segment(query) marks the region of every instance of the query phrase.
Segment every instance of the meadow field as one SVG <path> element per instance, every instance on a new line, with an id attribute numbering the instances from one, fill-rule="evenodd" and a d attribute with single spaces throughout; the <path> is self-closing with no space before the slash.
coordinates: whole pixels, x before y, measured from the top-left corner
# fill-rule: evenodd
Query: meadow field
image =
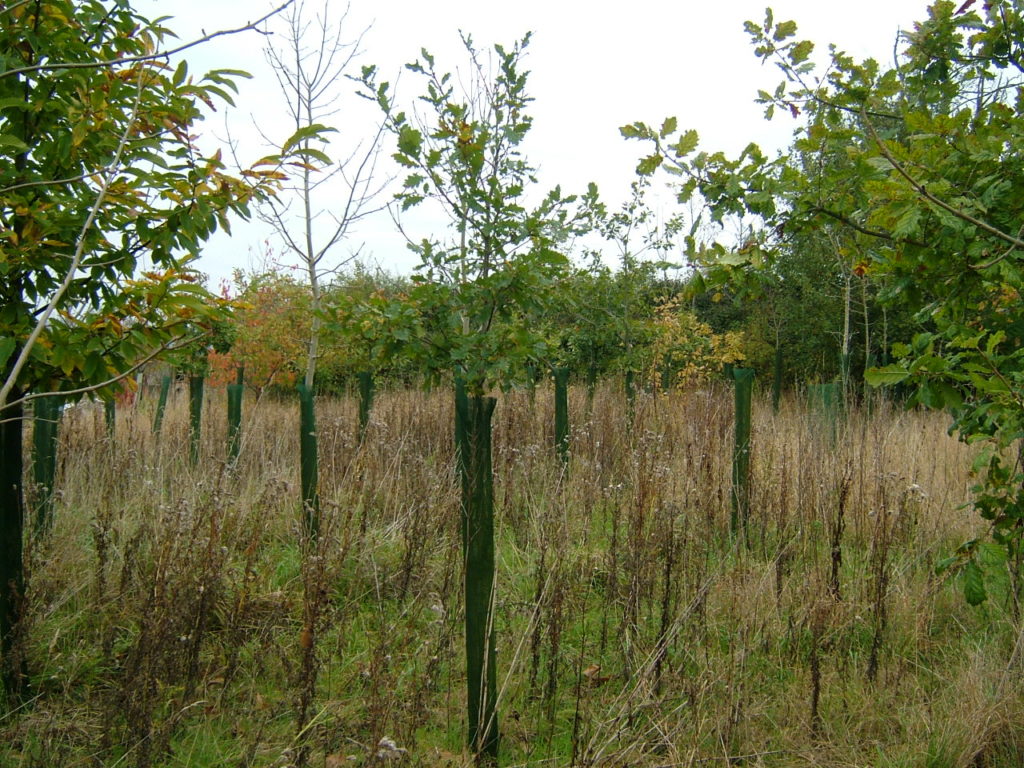
<path id="1" fill-rule="evenodd" d="M 948 417 L 878 401 L 832 421 L 794 394 L 776 414 L 762 394 L 754 399 L 750 517 L 745 537 L 729 535 L 733 392 L 725 386 L 639 397 L 632 414 L 619 385 L 607 384 L 589 401 L 584 389 L 571 390 L 571 459 L 564 467 L 552 447 L 552 391 L 504 395 L 494 417 L 499 702 L 502 766 L 842 766 L 984 768 L 1024 765 L 1024 693 L 1016 580 L 997 546 L 984 545 L 993 576 L 988 603 L 967 606 L 958 578 L 935 569 L 961 542 L 986 531 L 969 505 L 972 449 L 947 436 Z M 241 459 L 227 467 L 224 392 L 212 389 L 206 402 L 201 461 L 189 466 L 186 397 L 173 399 L 158 440 L 152 433 L 154 397 L 118 411 L 116 437 L 108 439 L 101 410 L 69 409 L 62 425 L 53 530 L 30 543 L 27 612 L 19 642 L 32 677 L 26 704 L 0 719 L 0 765 L 21 768 L 100 766 L 462 766 L 473 762 L 466 750 L 458 484 L 454 467 L 451 392 L 381 391 L 361 445 L 354 398 L 318 401 L 322 527 L 316 543 L 303 541 L 299 504 L 297 403 L 246 397 Z"/>

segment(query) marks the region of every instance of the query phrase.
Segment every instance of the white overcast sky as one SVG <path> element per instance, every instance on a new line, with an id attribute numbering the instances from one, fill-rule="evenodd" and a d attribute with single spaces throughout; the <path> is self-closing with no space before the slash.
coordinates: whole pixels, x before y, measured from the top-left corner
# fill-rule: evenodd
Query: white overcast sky
<path id="1" fill-rule="evenodd" d="M 626 2 L 567 0 L 520 0 L 508 4 L 477 0 L 352 0 L 343 35 L 352 39 L 366 28 L 359 63 L 375 64 L 388 80 L 426 47 L 445 71 L 465 65 L 458 30 L 470 33 L 479 47 L 511 43 L 528 31 L 534 32 L 527 59 L 534 126 L 527 147 L 528 159 L 538 168 L 543 189 L 559 184 L 567 192 L 581 191 L 593 180 L 611 208 L 626 198 L 642 145 L 621 139 L 618 127 L 638 119 L 655 124 L 668 115 L 678 116 L 680 128 L 697 128 L 704 149 L 736 152 L 752 140 L 773 151 L 786 145 L 795 123 L 786 116 L 767 124 L 754 100 L 758 88 L 769 90 L 782 79 L 779 71 L 756 60 L 742 22 L 764 20 L 764 0 L 633 0 Z M 267 134 L 285 138 L 289 131 L 280 94 L 261 50 L 276 39 L 250 33 L 214 40 L 186 55 L 195 73 L 218 67 L 244 69 L 255 77 L 242 83 L 236 110 L 222 110 L 199 128 L 208 142 L 229 132 L 239 143 L 239 155 L 250 162 L 270 150 L 260 142 L 254 122 Z M 797 20 L 800 37 L 814 40 L 819 58 L 832 42 L 858 59 L 870 56 L 891 63 L 897 31 L 926 16 L 926 0 L 777 0 L 771 4 L 776 20 Z M 146 16 L 173 16 L 167 24 L 184 41 L 206 32 L 235 27 L 262 15 L 273 3 L 236 0 L 138 0 L 135 7 Z M 237 224 L 232 237 L 218 235 L 210 242 L 199 264 L 215 284 L 236 268 L 260 268 L 266 240 L 280 253 L 279 241 L 265 226 Z M 363 259 L 393 271 L 409 272 L 416 262 L 386 215 L 362 225 L 336 254 L 339 259 L 361 246 Z M 365 104 L 346 95 L 336 120 L 338 146 L 328 150 L 336 157 L 373 129 Z M 419 92 L 415 76 L 405 73 L 398 84 L 399 101 L 409 104 Z M 408 225 L 414 238 L 429 235 L 429 220 L 411 220 Z M 330 11 L 342 13 L 347 4 L 333 0 Z M 321 0 L 307 0 L 307 7 L 315 10 Z"/>

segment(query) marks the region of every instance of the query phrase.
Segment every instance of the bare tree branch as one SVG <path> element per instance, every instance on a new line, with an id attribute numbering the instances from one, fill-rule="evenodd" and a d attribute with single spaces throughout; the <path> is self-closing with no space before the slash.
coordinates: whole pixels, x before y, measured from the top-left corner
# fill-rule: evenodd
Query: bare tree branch
<path id="1" fill-rule="evenodd" d="M 168 57 L 223 36 L 227 36 L 249 31 L 257 31 L 258 26 L 282 11 L 295 1 L 288 0 L 260 18 L 241 27 L 215 32 L 174 48 L 144 55 L 124 57 L 92 62 L 71 62 L 34 65 L 7 70 L 0 73 L 0 79 L 36 72 L 78 69 L 95 69 L 132 63 L 157 60 Z"/>
<path id="2" fill-rule="evenodd" d="M 102 382 L 70 390 L 27 394 L 4 405 L 0 410 L 46 397 L 65 397 L 86 394 L 99 390 L 130 377 L 137 371 L 163 353 L 187 347 L 208 335 L 204 333 L 189 337 L 181 336 L 163 343 L 133 366 Z M 9 419 L 5 421 L 14 421 L 14 419 Z M 0 423 L 5 423 L 3 419 Z"/>
<path id="3" fill-rule="evenodd" d="M 21 183 L 12 185 L 4 188 L 0 188 L 0 195 L 5 195 L 16 190 L 41 186 L 48 186 L 71 183 L 84 180 L 95 175 L 95 171 L 88 171 L 77 176 L 63 179 L 49 180 L 41 180 Z"/>
<path id="4" fill-rule="evenodd" d="M 926 247 L 926 243 L 916 240 L 903 238 L 897 239 L 887 232 L 879 230 L 874 230 L 862 225 L 845 215 L 832 210 L 820 205 L 816 205 L 809 209 L 813 212 L 822 214 L 842 223 L 860 233 L 868 236 L 895 242 L 901 242 L 908 243 L 922 247 Z"/>
<path id="5" fill-rule="evenodd" d="M 20 0 L 19 2 L 15 2 L 8 6 L 1 9 L 0 8 L 0 12 L 8 13 L 20 7 L 28 4 L 34 0 Z"/>

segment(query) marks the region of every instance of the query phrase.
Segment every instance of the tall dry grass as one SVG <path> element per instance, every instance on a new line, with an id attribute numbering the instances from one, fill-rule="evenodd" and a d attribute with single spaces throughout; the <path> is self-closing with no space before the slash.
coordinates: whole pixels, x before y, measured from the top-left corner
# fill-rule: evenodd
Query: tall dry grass
<path id="1" fill-rule="evenodd" d="M 751 519 L 747 538 L 729 536 L 732 394 L 723 388 L 640 397 L 632 415 L 618 387 L 606 386 L 589 402 L 583 390 L 571 392 L 571 461 L 564 468 L 554 451 L 551 391 L 506 394 L 495 412 L 500 708 L 504 761 L 511 765 L 995 766 L 1024 764 L 1024 718 L 1014 623 L 1005 584 L 996 579 L 990 604 L 970 609 L 934 564 L 960 542 L 983 530 L 968 507 L 970 450 L 945 434 L 945 417 L 880 404 L 831 424 L 794 397 L 775 415 L 764 400 L 755 400 L 752 446 Z M 323 521 L 319 542 L 303 541 L 299 512 L 297 403 L 246 401 L 241 459 L 227 467 L 224 394 L 208 398 L 200 464 L 188 466 L 186 399 L 171 403 L 159 441 L 151 433 L 153 400 L 119 412 L 116 440 L 106 440 L 101 413 L 77 410 L 64 419 L 54 532 L 31 546 L 26 649 L 33 673 L 33 698 L 0 722 L 2 765 L 285 766 L 464 764 L 460 549 L 449 392 L 379 392 L 366 439 L 359 444 L 355 400 L 321 400 L 318 405 Z"/>

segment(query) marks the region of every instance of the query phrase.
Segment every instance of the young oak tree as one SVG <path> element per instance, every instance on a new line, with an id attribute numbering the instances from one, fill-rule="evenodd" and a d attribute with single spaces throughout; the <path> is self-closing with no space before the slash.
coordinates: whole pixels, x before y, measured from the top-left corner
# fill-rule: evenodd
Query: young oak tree
<path id="1" fill-rule="evenodd" d="M 580 208 L 557 187 L 535 203 L 529 189 L 535 184 L 534 171 L 522 155 L 521 146 L 532 124 L 522 62 L 530 40 L 529 34 L 509 49 L 497 44 L 490 59 L 463 35 L 470 66 L 456 78 L 437 69 L 434 58 L 424 49 L 420 60 L 406 67 L 425 84 L 423 115 L 398 110 L 388 82 L 378 82 L 374 67 L 362 70 L 368 97 L 376 101 L 386 116 L 387 129 L 398 139 L 395 160 L 409 172 L 397 197 L 402 211 L 429 201 L 449 217 L 450 240 L 424 239 L 411 245 L 422 261 L 405 300 L 380 300 L 375 309 L 391 332 L 390 347 L 400 344 L 434 378 L 454 370 L 456 378 L 456 436 L 462 488 L 461 505 L 466 627 L 468 742 L 479 762 L 494 763 L 498 753 L 492 470 L 490 421 L 496 401 L 491 392 L 526 377 L 526 362 L 544 357 L 545 342 L 530 320 L 544 311 L 551 298 L 550 289 L 569 264 L 559 246 L 588 226 L 589 212 L 596 204 L 596 188 L 592 185 Z"/>
<path id="2" fill-rule="evenodd" d="M 730 253 L 718 245 L 718 255 L 746 266 L 771 252 L 764 244 L 783 247 L 788 233 L 832 228 L 857 241 L 864 258 L 854 269 L 878 276 L 889 299 L 912 306 L 926 330 L 891 346 L 899 362 L 869 371 L 866 379 L 876 385 L 901 383 L 913 389 L 912 403 L 949 410 L 961 439 L 986 446 L 976 465 L 975 507 L 1009 555 L 1016 594 L 1024 581 L 1024 473 L 1019 446 L 1024 430 L 1024 322 L 1019 311 L 1024 280 L 1024 13 L 1019 2 L 937 1 L 928 8 L 927 17 L 903 34 L 897 59 L 892 69 L 833 50 L 826 75 L 816 77 L 812 42 L 796 38 L 796 22 L 775 22 L 770 9 L 763 24 L 746 23 L 758 56 L 779 64 L 787 78 L 772 92 L 760 92 L 768 117 L 778 108 L 806 116 L 790 157 L 768 162 L 753 145 L 737 160 L 697 152 L 696 134 L 688 131 L 677 138 L 674 120 L 658 132 L 640 123 L 622 129 L 625 135 L 654 143 L 654 151 L 640 164 L 646 173 L 664 165 L 684 179 L 679 193 L 685 197 L 699 191 L 716 212 L 744 210 L 761 215 L 765 225 L 751 253 Z M 987 597 L 977 538 L 964 544 L 944 565 L 961 568 L 966 599 L 974 605 Z"/>
<path id="3" fill-rule="evenodd" d="M 13 694 L 24 687 L 26 666 L 16 643 L 24 593 L 21 433 L 24 404 L 54 391 L 72 397 L 111 386 L 161 352 L 187 343 L 211 320 L 223 314 L 225 306 L 203 288 L 189 263 L 216 228 L 227 228 L 230 214 L 247 215 L 251 201 L 273 191 L 281 162 L 303 156 L 300 147 L 272 166 L 246 171 L 243 178 L 227 175 L 218 153 L 206 158 L 195 144 L 194 125 L 218 100 L 230 103 L 234 78 L 245 74 L 225 69 L 193 79 L 184 61 L 172 70 L 167 57 L 195 43 L 168 50 L 162 45 L 170 30 L 137 14 L 127 2 L 36 0 L 5 5 L 0 11 L 0 425 L 0 660 L 4 690 Z M 266 17 L 232 32 L 255 28 Z"/>

